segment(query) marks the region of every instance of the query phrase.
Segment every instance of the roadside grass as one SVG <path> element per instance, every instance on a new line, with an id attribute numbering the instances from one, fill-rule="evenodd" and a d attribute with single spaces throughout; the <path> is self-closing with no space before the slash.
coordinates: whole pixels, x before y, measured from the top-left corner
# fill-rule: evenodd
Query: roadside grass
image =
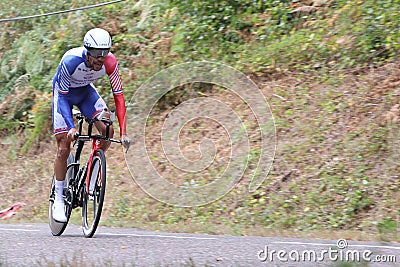
<path id="1" fill-rule="evenodd" d="M 345 237 L 352 240 L 369 240 L 400 241 L 398 233 L 399 213 L 398 206 L 400 201 L 398 172 L 399 166 L 397 160 L 399 144 L 397 135 L 399 127 L 396 119 L 400 113 L 396 106 L 398 71 L 393 64 L 355 74 L 338 72 L 321 75 L 317 73 L 312 75 L 289 73 L 274 79 L 259 80 L 258 85 L 268 100 L 274 116 L 278 143 L 273 166 L 261 187 L 254 192 L 248 192 L 250 167 L 242 179 L 222 198 L 207 205 L 190 208 L 175 207 L 160 202 L 143 192 L 132 178 L 127 167 L 120 147 L 114 146 L 107 152 L 108 180 L 106 199 L 101 225 L 142 228 L 148 230 L 237 235 L 312 237 L 332 239 Z M 0 192 L 4 208 L 19 201 L 27 204 L 8 222 L 23 221 L 47 222 L 48 196 L 55 146 L 54 140 L 50 137 L 39 143 L 24 155 L 19 154 L 19 148 L 24 144 L 22 139 L 9 137 L 2 140 L 2 162 L 7 163 L 0 168 Z M 154 147 L 149 148 L 158 169 L 170 181 L 180 183 L 188 180 L 187 174 L 179 177 L 176 169 L 166 167 L 169 163 L 162 158 L 162 148 L 159 144 L 159 134 L 166 111 L 153 115 L 148 136 Z M 215 132 L 215 128 L 205 129 L 206 124 L 199 123 L 197 128 L 193 125 L 183 134 L 195 136 L 193 143 L 197 142 L 202 131 Z M 256 146 L 252 147 L 249 166 L 253 168 L 258 158 L 257 138 L 253 136 Z M 199 182 L 203 183 L 219 174 L 222 168 L 211 171 L 203 177 L 199 176 Z M 249 132 L 257 132 L 257 125 L 244 113 Z M 74 209 L 72 220 L 74 224 L 80 224 L 80 212 Z M 234 98 L 229 98 L 232 106 L 241 106 Z M 223 99 L 222 91 L 215 90 L 214 95 Z"/>

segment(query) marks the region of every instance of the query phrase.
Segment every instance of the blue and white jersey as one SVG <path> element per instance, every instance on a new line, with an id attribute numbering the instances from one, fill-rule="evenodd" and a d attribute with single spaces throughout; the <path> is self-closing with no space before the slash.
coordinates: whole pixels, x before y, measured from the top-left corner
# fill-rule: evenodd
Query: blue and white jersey
<path id="1" fill-rule="evenodd" d="M 88 85 L 106 74 L 109 75 L 113 93 L 116 94 L 122 92 L 122 86 L 119 74 L 118 65 L 115 57 L 111 52 L 107 56 L 101 70 L 95 71 L 88 67 L 85 62 L 85 59 L 87 51 L 84 47 L 81 47 L 72 49 L 65 53 L 59 65 L 58 70 L 54 78 L 55 80 L 54 86 L 57 91 L 62 94 L 68 93 L 70 88 L 74 88 L 83 87 Z"/>
<path id="2" fill-rule="evenodd" d="M 95 90 L 92 83 L 103 76 L 108 75 L 115 102 L 116 112 L 120 125 L 120 134 L 126 134 L 126 125 L 125 121 L 126 111 L 125 102 L 122 87 L 122 82 L 119 73 L 118 64 L 114 55 L 110 53 L 106 56 L 102 68 L 97 72 L 86 65 L 86 58 L 87 50 L 83 47 L 78 47 L 70 50 L 65 53 L 61 60 L 53 80 L 53 125 L 55 134 L 66 132 L 70 129 L 75 127 L 73 121 L 71 111 L 73 105 L 80 105 L 79 109 L 89 110 L 93 109 L 95 113 L 100 112 L 105 104 L 98 105 L 95 103 L 89 103 L 91 98 L 77 102 L 83 96 L 88 93 L 88 89 L 92 88 Z M 97 100 L 98 96 L 92 99 Z"/>

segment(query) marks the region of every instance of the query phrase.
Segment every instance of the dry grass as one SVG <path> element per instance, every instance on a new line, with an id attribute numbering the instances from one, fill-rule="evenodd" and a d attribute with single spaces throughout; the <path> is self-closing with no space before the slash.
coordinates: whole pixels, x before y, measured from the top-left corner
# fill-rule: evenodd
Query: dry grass
<path id="1" fill-rule="evenodd" d="M 102 225 L 139 227 L 145 229 L 184 232 L 200 232 L 220 234 L 334 238 L 345 238 L 351 240 L 399 240 L 398 229 L 391 224 L 398 223 L 400 199 L 398 169 L 398 132 L 400 72 L 394 63 L 378 68 L 360 69 L 350 73 L 320 73 L 308 76 L 304 74 L 285 73 L 273 78 L 252 77 L 262 90 L 270 105 L 276 122 L 278 143 L 274 165 L 267 179 L 255 193 L 248 193 L 248 176 L 236 185 L 231 192 L 218 201 L 205 206 L 188 209 L 169 206 L 158 201 L 141 191 L 130 175 L 120 147 L 114 146 L 107 152 L 108 170 L 108 184 Z M 36 150 L 23 157 L 17 154 L 19 145 L 9 145 L 18 138 L 7 137 L 2 140 L 0 183 L 1 209 L 20 201 L 27 203 L 12 221 L 47 221 L 47 200 L 52 171 L 52 164 L 55 147 L 54 140 L 42 141 Z M 196 159 L 196 149 L 201 138 L 208 137 L 221 144 L 217 149 L 221 158 L 227 155 L 223 133 L 217 129 L 218 125 L 204 121 L 187 125 L 181 132 L 183 139 L 182 152 Z M 148 134 L 149 153 L 159 160 L 154 162 L 160 173 L 174 183 L 181 184 L 189 180 L 168 165 L 160 143 L 160 129 L 168 112 L 164 111 L 154 115 Z M 237 108 L 239 102 L 215 91 L 213 96 L 227 101 Z M 73 218 L 73 223 L 79 223 L 79 212 Z M 204 176 L 202 182 L 208 182 L 212 176 Z"/>

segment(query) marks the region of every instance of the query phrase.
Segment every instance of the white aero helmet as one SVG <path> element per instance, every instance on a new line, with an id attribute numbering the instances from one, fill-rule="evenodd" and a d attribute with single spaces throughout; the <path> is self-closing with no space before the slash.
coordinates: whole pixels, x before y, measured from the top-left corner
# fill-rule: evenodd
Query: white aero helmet
<path id="1" fill-rule="evenodd" d="M 95 28 L 90 30 L 85 34 L 84 39 L 84 47 L 88 50 L 89 54 L 96 57 L 101 56 L 106 56 L 108 53 L 112 45 L 112 43 L 110 35 L 106 30 L 98 28 Z"/>

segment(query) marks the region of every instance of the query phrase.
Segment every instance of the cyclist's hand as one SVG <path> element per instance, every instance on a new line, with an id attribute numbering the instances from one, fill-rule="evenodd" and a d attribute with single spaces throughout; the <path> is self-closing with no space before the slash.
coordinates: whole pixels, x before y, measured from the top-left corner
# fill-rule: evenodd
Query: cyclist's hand
<path id="1" fill-rule="evenodd" d="M 76 135 L 78 132 L 76 128 L 71 128 L 68 132 L 67 137 L 69 138 L 67 139 L 71 141 L 76 139 Z"/>
<path id="2" fill-rule="evenodd" d="M 122 135 L 121 137 L 121 141 L 123 146 L 125 149 L 125 153 L 127 152 L 130 146 L 131 141 L 129 137 L 126 135 Z"/>

